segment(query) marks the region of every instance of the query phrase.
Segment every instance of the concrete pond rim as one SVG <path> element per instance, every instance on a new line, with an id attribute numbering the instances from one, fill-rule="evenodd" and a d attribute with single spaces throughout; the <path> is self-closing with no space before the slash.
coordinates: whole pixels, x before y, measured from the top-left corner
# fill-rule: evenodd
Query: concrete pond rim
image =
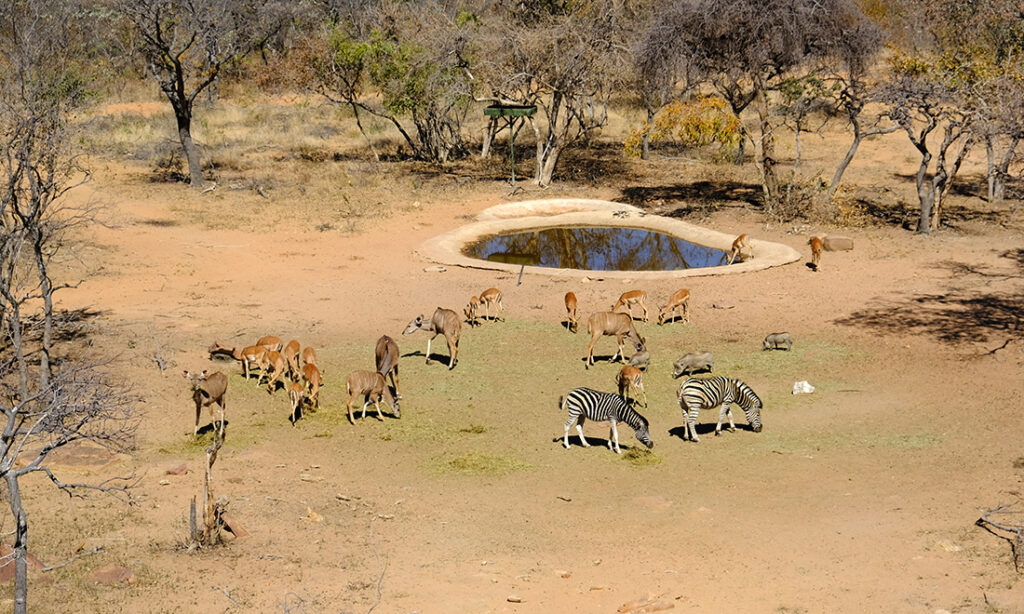
<path id="1" fill-rule="evenodd" d="M 486 209 L 476 216 L 476 220 L 425 241 L 415 251 L 421 257 L 436 264 L 475 269 L 501 271 L 518 274 L 522 266 L 472 258 L 462 253 L 467 246 L 491 236 L 547 228 L 572 227 L 611 227 L 634 228 L 662 233 L 699 245 L 729 252 L 734 239 L 745 230 L 728 233 L 713 230 L 675 219 L 651 214 L 627 204 L 588 199 L 549 199 L 500 204 Z M 720 266 L 662 271 L 607 271 L 525 266 L 523 275 L 543 275 L 551 277 L 656 280 L 744 273 L 758 271 L 799 261 L 803 256 L 790 246 L 751 237 L 749 241 L 754 255 L 743 262 Z"/>

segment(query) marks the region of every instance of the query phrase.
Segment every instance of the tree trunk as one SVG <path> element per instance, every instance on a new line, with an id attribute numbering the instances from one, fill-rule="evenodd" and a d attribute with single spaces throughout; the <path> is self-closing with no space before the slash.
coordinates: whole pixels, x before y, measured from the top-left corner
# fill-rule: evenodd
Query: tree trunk
<path id="1" fill-rule="evenodd" d="M 927 171 L 932 155 L 926 151 L 922 153 L 922 161 L 916 177 L 916 182 L 919 200 L 920 214 L 917 229 L 917 233 L 928 235 L 931 233 L 931 212 L 934 194 L 930 184 L 926 180 Z"/>
<path id="2" fill-rule="evenodd" d="M 50 351 L 52 346 L 53 326 L 53 288 L 47 273 L 47 267 L 45 257 L 42 233 L 37 229 L 34 233 L 33 245 L 37 269 L 37 273 L 40 283 L 40 293 L 42 297 L 44 306 L 44 314 L 42 341 L 40 352 L 39 383 L 41 392 L 46 392 L 49 387 L 50 365 Z"/>
<path id="3" fill-rule="evenodd" d="M 761 134 L 758 164 L 762 171 L 763 187 L 765 194 L 765 201 L 766 209 L 770 211 L 779 192 L 779 181 L 775 170 L 776 162 L 774 155 L 774 137 L 773 128 L 770 122 L 767 94 L 762 92 L 761 103 L 758 107 Z"/>
<path id="4" fill-rule="evenodd" d="M 985 140 L 987 164 L 987 198 L 990 203 L 995 201 L 996 181 L 995 144 L 994 141 L 996 137 L 993 135 L 986 135 Z"/>
<path id="5" fill-rule="evenodd" d="M 562 147 L 557 144 L 552 144 L 546 151 L 544 155 L 543 161 L 539 161 L 538 176 L 536 182 L 539 187 L 547 187 L 551 182 L 553 175 Z"/>
<path id="6" fill-rule="evenodd" d="M 175 104 L 175 112 L 179 139 L 188 163 L 190 178 L 190 186 L 198 188 L 202 187 L 206 184 L 202 174 L 199 151 L 193 140 L 190 132 L 191 122 L 191 105 L 186 102 Z"/>
<path id="7" fill-rule="evenodd" d="M 497 126 L 498 120 L 495 118 L 490 118 L 484 130 L 484 138 L 481 153 L 481 158 L 486 159 L 489 155 L 491 146 L 493 139 L 497 132 Z"/>
<path id="8" fill-rule="evenodd" d="M 15 522 L 15 536 L 13 551 L 15 569 L 14 586 L 14 614 L 27 614 L 27 541 L 28 525 L 20 494 L 18 475 L 13 471 L 8 471 L 6 478 L 10 506 Z"/>
<path id="9" fill-rule="evenodd" d="M 369 136 L 365 131 L 359 116 L 358 107 L 354 102 L 350 102 L 356 123 L 359 130 L 366 140 L 376 161 L 380 162 L 380 157 Z"/>
<path id="10" fill-rule="evenodd" d="M 835 172 L 830 186 L 827 192 L 828 197 L 832 198 L 835 194 L 839 186 L 842 177 L 855 155 L 863 138 L 860 129 L 859 122 L 853 124 L 854 126 L 854 138 L 844 158 L 840 163 Z"/>
<path id="11" fill-rule="evenodd" d="M 641 160 L 646 160 L 649 158 L 650 144 L 650 132 L 653 127 L 655 113 L 653 107 L 647 106 L 647 121 L 642 140 Z"/>
<path id="12" fill-rule="evenodd" d="M 939 162 L 936 173 L 935 197 L 932 212 L 931 226 L 932 230 L 937 230 L 941 221 L 942 206 L 946 196 L 951 189 L 963 161 L 969 153 L 973 143 L 973 137 L 969 134 L 965 139 L 950 170 L 946 169 L 945 163 L 947 148 L 944 147 L 940 154 Z"/>

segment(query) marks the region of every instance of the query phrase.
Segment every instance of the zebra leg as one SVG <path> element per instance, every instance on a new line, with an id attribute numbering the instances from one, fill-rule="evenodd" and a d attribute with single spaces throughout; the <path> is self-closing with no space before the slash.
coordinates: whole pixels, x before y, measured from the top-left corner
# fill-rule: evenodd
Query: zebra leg
<path id="1" fill-rule="evenodd" d="M 722 424 L 727 412 L 729 412 L 729 405 L 724 403 L 720 409 L 720 413 L 718 422 L 716 426 L 715 436 L 720 436 Z M 730 415 L 730 422 L 731 420 L 731 413 Z"/>
<path id="2" fill-rule="evenodd" d="M 585 417 L 581 416 L 577 422 L 576 426 L 581 442 L 584 447 L 590 447 L 590 445 L 585 438 L 583 433 L 582 426 Z"/>
<path id="3" fill-rule="evenodd" d="M 621 454 L 621 450 L 619 446 L 619 441 L 617 429 L 617 422 L 613 420 L 611 421 L 610 434 L 609 449 L 613 448 L 612 447 L 612 440 L 614 440 L 614 449 L 617 454 Z"/>
<path id="4" fill-rule="evenodd" d="M 733 418 L 731 407 L 727 409 L 726 413 L 729 420 L 729 428 L 730 432 L 735 432 L 736 429 Z"/>
<path id="5" fill-rule="evenodd" d="M 566 449 L 570 449 L 569 439 L 568 441 L 570 427 L 571 427 L 573 421 L 570 417 L 570 419 L 565 425 L 564 429 L 564 433 L 563 444 Z"/>
<path id="6" fill-rule="evenodd" d="M 691 411 L 687 421 L 687 426 L 689 430 L 691 442 L 692 441 L 696 443 L 700 441 L 699 437 L 697 433 L 695 425 L 699 410 L 699 408 Z"/>

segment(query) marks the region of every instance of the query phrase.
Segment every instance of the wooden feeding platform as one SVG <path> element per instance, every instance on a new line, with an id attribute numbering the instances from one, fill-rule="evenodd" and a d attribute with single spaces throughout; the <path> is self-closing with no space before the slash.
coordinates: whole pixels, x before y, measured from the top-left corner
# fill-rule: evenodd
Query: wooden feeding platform
<path id="1" fill-rule="evenodd" d="M 512 172 L 511 183 L 514 192 L 515 189 L 515 161 L 514 152 L 515 124 L 521 121 L 525 118 L 533 116 L 537 110 L 536 105 L 501 104 L 495 103 L 485 108 L 484 111 L 485 116 L 489 117 L 492 124 L 497 123 L 500 119 L 504 118 L 509 129 L 510 159 Z M 488 130 L 488 137 L 492 134 L 491 130 Z"/>

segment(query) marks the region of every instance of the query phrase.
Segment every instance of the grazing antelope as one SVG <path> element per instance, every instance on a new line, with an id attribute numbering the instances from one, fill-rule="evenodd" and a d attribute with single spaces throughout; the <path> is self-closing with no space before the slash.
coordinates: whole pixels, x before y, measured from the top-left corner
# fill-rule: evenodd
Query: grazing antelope
<path id="1" fill-rule="evenodd" d="M 418 330 L 422 330 L 432 334 L 428 340 L 426 355 L 426 364 L 431 364 L 430 353 L 431 341 L 439 334 L 444 335 L 450 352 L 449 369 L 453 369 L 457 363 L 459 336 L 461 331 L 461 322 L 456 312 L 438 306 L 429 322 L 425 320 L 422 313 L 409 323 L 402 335 L 408 335 Z"/>
<path id="2" fill-rule="evenodd" d="M 646 296 L 646 292 L 639 290 L 626 291 L 621 295 L 616 303 L 611 308 L 611 312 L 628 313 L 632 319 L 632 305 L 639 305 L 643 310 L 642 322 L 648 322 L 648 310 L 645 304 Z"/>
<path id="3" fill-rule="evenodd" d="M 288 388 L 288 394 L 291 406 L 291 413 L 289 417 L 290 422 L 294 426 L 301 415 L 301 409 L 306 399 L 306 388 L 304 384 L 298 381 L 292 381 Z"/>
<path id="4" fill-rule="evenodd" d="M 204 405 L 209 408 L 211 419 L 211 426 L 214 422 L 213 403 L 220 406 L 220 424 L 218 434 L 223 437 L 224 428 L 225 396 L 228 381 L 226 376 L 220 371 L 209 373 L 206 369 L 196 375 L 185 369 L 182 375 L 189 380 L 192 391 L 192 397 L 195 404 L 196 412 L 194 436 L 198 434 L 201 409 Z"/>
<path id="5" fill-rule="evenodd" d="M 585 359 L 588 367 L 593 364 L 593 348 L 598 339 L 602 336 L 615 336 L 618 344 L 618 351 L 612 358 L 613 363 L 620 356 L 624 361 L 623 346 L 623 338 L 627 337 L 636 344 L 644 344 L 645 340 L 639 335 L 633 325 L 632 317 L 627 314 L 611 312 L 599 312 L 591 315 L 588 320 L 587 329 L 592 336 Z"/>
<path id="6" fill-rule="evenodd" d="M 392 385 L 396 398 L 401 398 L 398 386 L 398 364 L 400 352 L 397 344 L 390 336 L 384 335 L 377 340 L 375 351 L 375 362 L 377 370 L 380 374 L 386 378 L 390 375 Z"/>
<path id="7" fill-rule="evenodd" d="M 284 347 L 281 353 L 287 362 L 289 374 L 291 379 L 294 380 L 298 379 L 299 375 L 298 359 L 300 350 L 300 345 L 298 341 L 294 340 L 290 340 Z"/>
<path id="8" fill-rule="evenodd" d="M 319 409 L 319 399 L 318 401 L 319 390 L 322 385 L 322 374 L 315 364 L 308 363 L 302 367 L 302 377 L 308 386 L 309 391 L 307 395 L 307 398 L 314 409 Z"/>
<path id="9" fill-rule="evenodd" d="M 625 365 L 619 372 L 616 378 L 616 383 L 618 387 L 618 393 L 625 401 L 631 396 L 635 402 L 638 398 L 637 393 L 639 392 L 643 397 L 643 404 L 646 408 L 648 404 L 646 395 L 642 380 L 642 371 L 635 366 Z M 627 392 L 632 394 L 627 396 Z"/>
<path id="10" fill-rule="evenodd" d="M 276 389 L 276 385 L 279 379 L 287 370 L 287 362 L 284 357 L 280 352 L 271 350 L 267 352 L 264 357 L 264 374 L 267 378 L 268 392 L 272 393 Z"/>
<path id="11" fill-rule="evenodd" d="M 257 340 L 256 345 L 265 347 L 268 350 L 281 351 L 283 347 L 283 342 L 279 337 L 273 336 L 265 336 Z"/>
<path id="12" fill-rule="evenodd" d="M 500 314 L 503 310 L 502 299 L 503 296 L 501 291 L 492 287 L 482 292 L 479 297 L 482 308 L 486 308 L 488 318 L 495 320 L 501 320 Z M 492 304 L 495 306 L 495 313 L 492 317 L 490 313 Z"/>
<path id="13" fill-rule="evenodd" d="M 364 403 L 361 418 L 365 418 L 366 408 L 372 399 L 375 404 L 378 420 L 383 421 L 380 405 L 382 397 L 391 408 L 395 418 L 401 418 L 399 400 L 391 392 L 381 374 L 375 371 L 355 371 L 349 374 L 346 383 L 346 389 L 348 396 L 348 415 L 350 422 L 354 425 L 354 419 L 352 409 L 354 403 L 359 396 L 364 396 Z"/>
<path id="14" fill-rule="evenodd" d="M 572 292 L 567 292 L 564 298 L 567 315 L 567 327 L 571 332 L 576 333 L 578 328 L 577 311 L 577 296 Z"/>
<path id="15" fill-rule="evenodd" d="M 304 366 L 310 364 L 317 365 L 317 358 L 316 351 L 311 347 L 307 347 L 302 350 L 301 354 L 302 364 Z"/>
<path id="16" fill-rule="evenodd" d="M 816 236 L 811 238 L 808 242 L 811 248 L 812 256 L 810 266 L 816 273 L 819 269 L 819 265 L 821 256 L 823 249 L 823 240 Z"/>
<path id="17" fill-rule="evenodd" d="M 247 381 L 251 373 L 258 371 L 262 372 L 262 364 L 266 348 L 259 345 L 250 346 L 240 349 L 233 347 L 230 348 L 216 341 L 207 349 L 211 356 L 219 354 L 229 355 L 242 363 L 244 377 Z M 259 373 L 256 377 L 260 378 Z"/>
<path id="18" fill-rule="evenodd" d="M 748 240 L 748 235 L 745 233 L 738 236 L 733 243 L 728 257 L 727 264 L 731 265 L 739 256 L 742 261 L 748 258 L 742 253 L 745 247 L 752 258 L 753 252 Z"/>
<path id="19" fill-rule="evenodd" d="M 468 323 L 473 326 L 479 324 L 479 317 L 481 306 L 480 298 L 476 296 L 472 296 L 468 305 L 464 310 Z"/>
<path id="20" fill-rule="evenodd" d="M 690 293 L 688 289 L 680 289 L 673 294 L 669 299 L 668 303 L 659 310 L 658 324 L 661 325 L 665 322 L 672 322 L 675 318 L 677 309 L 682 309 L 682 318 L 684 323 L 689 321 L 689 307 Z"/>

